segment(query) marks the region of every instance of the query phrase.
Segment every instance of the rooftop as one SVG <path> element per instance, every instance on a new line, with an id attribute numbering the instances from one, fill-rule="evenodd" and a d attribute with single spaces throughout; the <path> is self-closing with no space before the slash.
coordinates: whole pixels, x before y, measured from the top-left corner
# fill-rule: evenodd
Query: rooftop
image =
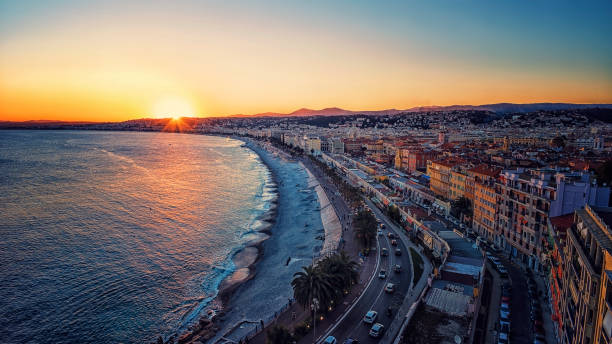
<path id="1" fill-rule="evenodd" d="M 482 254 L 476 245 L 472 242 L 465 239 L 461 237 L 456 233 L 452 231 L 441 231 L 437 234 L 448 243 L 451 249 L 451 255 L 454 256 L 470 258 L 477 259 L 482 262 Z"/>

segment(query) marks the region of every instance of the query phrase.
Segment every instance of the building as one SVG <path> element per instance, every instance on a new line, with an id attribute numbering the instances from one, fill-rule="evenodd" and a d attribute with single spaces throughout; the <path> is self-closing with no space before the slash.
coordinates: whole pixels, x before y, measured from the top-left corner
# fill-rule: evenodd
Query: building
<path id="1" fill-rule="evenodd" d="M 493 168 L 486 165 L 480 165 L 468 170 L 473 187 L 473 196 L 472 200 L 473 208 L 473 228 L 481 237 L 485 238 L 489 241 L 499 244 L 499 234 L 496 229 L 497 199 L 495 184 L 496 179 L 501 171 L 499 168 Z"/>
<path id="2" fill-rule="evenodd" d="M 541 251 L 542 236 L 547 226 L 548 218 L 572 213 L 588 204 L 595 206 L 607 206 L 611 190 L 607 187 L 599 187 L 592 181 L 589 173 L 554 169 L 544 169 L 528 170 L 518 169 L 502 172 L 496 187 L 498 195 L 498 211 L 497 226 L 500 237 L 500 245 L 510 251 L 511 255 L 526 264 L 531 268 L 538 270 Z"/>
<path id="3" fill-rule="evenodd" d="M 344 154 L 344 142 L 340 139 L 336 138 L 332 138 L 328 140 L 329 144 L 330 153 L 335 154 Z"/>
<path id="4" fill-rule="evenodd" d="M 450 199 L 453 200 L 457 199 L 461 197 L 465 197 L 466 183 L 466 176 L 467 178 L 464 168 L 460 168 L 452 169 L 450 179 Z"/>
<path id="5" fill-rule="evenodd" d="M 609 225 L 604 219 L 612 220 L 612 209 L 586 206 L 584 209 L 576 209 L 574 217 L 574 223 L 568 233 L 568 238 L 565 250 L 564 273 L 561 303 L 562 308 L 561 313 L 563 327 L 561 338 L 561 342 L 565 344 L 578 344 L 609 343 L 612 320 L 610 313 L 610 292 L 608 288 L 610 279 L 608 273 L 612 273 L 610 266 L 610 254 L 612 250 L 612 236 Z"/>
<path id="6" fill-rule="evenodd" d="M 415 147 L 411 147 L 407 148 L 400 148 L 396 150 L 395 161 L 395 168 L 399 170 L 406 171 L 410 173 L 413 173 L 420 170 L 422 171 L 427 168 L 427 161 L 436 159 L 438 154 L 434 151 L 430 151 Z"/>
<path id="7" fill-rule="evenodd" d="M 448 159 L 444 160 L 429 160 L 427 163 L 427 174 L 430 179 L 430 189 L 437 195 L 445 199 L 450 199 L 450 191 L 451 171 L 457 166 L 463 163 L 463 161 Z"/>

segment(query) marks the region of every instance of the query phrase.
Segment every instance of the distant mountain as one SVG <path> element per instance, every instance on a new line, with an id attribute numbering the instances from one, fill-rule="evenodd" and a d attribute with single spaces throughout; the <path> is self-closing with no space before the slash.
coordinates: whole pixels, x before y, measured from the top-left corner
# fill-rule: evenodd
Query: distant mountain
<path id="1" fill-rule="evenodd" d="M 612 108 L 612 104 L 584 104 L 562 103 L 538 103 L 524 104 L 502 103 L 477 106 L 477 109 L 487 110 L 500 113 L 518 112 L 523 113 L 537 111 L 566 110 L 596 108 Z"/>
<path id="2" fill-rule="evenodd" d="M 391 115 L 405 112 L 405 110 L 389 109 L 377 111 L 357 111 L 347 110 L 335 107 L 327 108 L 316 110 L 304 108 L 288 113 L 282 113 L 268 112 L 251 115 L 237 114 L 229 117 L 297 117 L 320 116 L 342 116 L 359 114 L 370 115 Z"/>
<path id="3" fill-rule="evenodd" d="M 412 112 L 445 111 L 475 110 L 488 111 L 502 114 L 505 113 L 524 113 L 536 111 L 555 110 L 564 110 L 594 108 L 612 108 L 612 104 L 584 104 L 562 103 L 535 103 L 525 104 L 503 103 L 495 103 L 497 104 L 474 105 L 429 106 L 415 107 L 403 110 L 391 109 L 368 111 L 357 111 L 347 110 L 336 107 L 326 108 L 319 110 L 304 108 L 288 113 L 265 112 L 252 115 L 246 115 L 240 114 L 229 117 L 297 117 L 320 116 L 341 116 L 361 114 L 366 115 L 394 115 L 399 113 Z"/>

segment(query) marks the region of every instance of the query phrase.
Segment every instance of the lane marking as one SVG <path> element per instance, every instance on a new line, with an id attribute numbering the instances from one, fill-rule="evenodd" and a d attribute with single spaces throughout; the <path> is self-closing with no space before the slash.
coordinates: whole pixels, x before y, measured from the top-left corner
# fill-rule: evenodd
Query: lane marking
<path id="1" fill-rule="evenodd" d="M 344 320 L 353 309 L 360 301 L 361 299 L 366 293 L 373 281 L 375 276 L 379 269 L 380 259 L 380 252 L 381 252 L 379 236 L 377 234 L 376 238 L 377 244 L 377 259 L 375 268 L 374 272 L 370 277 L 368 283 L 363 290 L 360 295 L 353 303 L 344 313 L 324 335 L 315 340 L 316 343 L 320 343 L 323 339 L 330 335 Z"/>

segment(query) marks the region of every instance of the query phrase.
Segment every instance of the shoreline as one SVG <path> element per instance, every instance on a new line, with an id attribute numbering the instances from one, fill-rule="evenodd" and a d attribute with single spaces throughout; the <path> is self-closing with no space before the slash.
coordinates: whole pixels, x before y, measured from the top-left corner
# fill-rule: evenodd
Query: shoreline
<path id="1" fill-rule="evenodd" d="M 245 141 L 243 138 L 233 137 L 230 138 L 244 143 L 241 146 L 247 148 L 257 155 L 262 164 L 270 171 L 270 180 L 265 184 L 269 184 L 274 191 L 274 197 L 268 201 L 270 206 L 264 213 L 257 217 L 256 221 L 260 221 L 261 225 L 252 232 L 254 238 L 246 242 L 244 247 L 234 253 L 231 259 L 235 266 L 235 270 L 220 282 L 217 294 L 210 303 L 220 303 L 220 311 L 201 315 L 197 322 L 189 326 L 181 333 L 177 333 L 178 343 L 182 344 L 206 342 L 215 336 L 219 330 L 217 323 L 220 317 L 224 316 L 231 298 L 240 287 L 255 277 L 257 272 L 257 264 L 263 258 L 264 252 L 263 244 L 272 235 L 271 230 L 277 221 L 279 193 L 278 184 L 276 173 L 265 161 L 257 150 L 252 147 L 255 143 Z M 172 342 L 174 336 L 168 338 L 168 342 Z"/>
<path id="2" fill-rule="evenodd" d="M 275 147 L 266 146 L 248 138 L 231 136 L 231 139 L 243 142 L 243 147 L 250 149 L 270 171 L 270 179 L 267 183 L 274 191 L 274 197 L 269 201 L 270 207 L 255 220 L 262 224 L 252 232 L 254 238 L 247 242 L 244 247 L 233 254 L 232 259 L 236 269 L 220 282 L 217 294 L 211 302 L 220 305 L 220 310 L 216 313 L 201 315 L 198 321 L 187 327 L 186 331 L 177 334 L 178 343 L 183 344 L 208 342 L 219 335 L 220 327 L 227 312 L 231 310 L 229 304 L 233 296 L 240 287 L 256 277 L 258 264 L 264 257 L 264 244 L 272 235 L 272 229 L 279 219 L 279 204 L 280 193 L 278 172 L 261 155 L 266 153 L 277 159 L 286 161 L 293 158 L 285 152 Z M 317 257 L 336 252 L 339 246 L 342 234 L 342 226 L 335 210 L 318 180 L 306 165 L 300 161 L 296 161 L 307 175 L 307 186 L 314 191 L 323 233 L 323 241 L 318 249 Z M 279 306 L 279 314 L 284 306 Z M 313 257 L 313 263 L 318 259 Z"/>

